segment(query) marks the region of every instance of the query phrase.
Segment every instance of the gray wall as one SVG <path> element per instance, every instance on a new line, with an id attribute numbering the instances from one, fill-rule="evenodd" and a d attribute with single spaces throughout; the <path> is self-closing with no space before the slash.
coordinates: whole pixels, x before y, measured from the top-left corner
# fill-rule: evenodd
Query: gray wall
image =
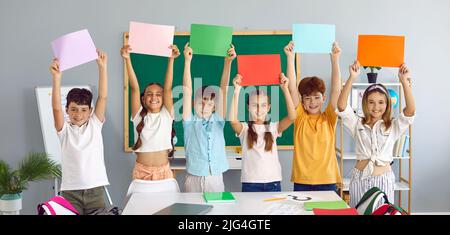
<path id="1" fill-rule="evenodd" d="M 279 1 L 258 0 L 246 1 L 141 1 L 137 0 L 117 1 L 98 0 L 94 1 L 66 1 L 46 0 L 36 1 L 14 0 L 1 0 L 0 5 L 0 23 L 1 41 L 0 45 L 1 117 L 0 157 L 15 166 L 29 151 L 44 151 L 43 143 L 34 91 L 35 86 L 51 85 L 51 78 L 48 69 L 52 56 L 50 42 L 60 35 L 84 28 L 88 28 L 97 46 L 109 53 L 109 94 L 105 125 L 103 130 L 106 165 L 111 185 L 109 189 L 116 204 L 120 204 L 127 190 L 135 156 L 123 152 L 123 70 L 119 50 L 122 44 L 122 32 L 127 31 L 129 20 L 176 25 L 176 31 L 188 31 L 191 23 L 206 23 L 232 26 L 235 31 L 250 30 L 290 30 L 292 23 L 328 23 L 337 25 L 337 38 L 343 50 L 341 65 L 343 78 L 348 76 L 347 66 L 356 58 L 357 34 L 389 34 L 406 36 L 406 61 L 412 71 L 417 108 L 417 116 L 413 132 L 413 145 L 414 149 L 412 206 L 414 212 L 450 211 L 449 157 L 450 147 L 450 114 L 448 89 L 450 81 L 446 68 L 450 65 L 450 18 L 448 14 L 450 2 L 445 0 L 421 1 L 403 0 L 399 1 L 381 0 L 377 1 L 355 0 L 333 1 L 329 0 Z M 23 214 L 34 214 L 36 205 L 52 195 L 52 181 L 30 183 L 29 189 L 24 192 Z M 82 84 L 97 84 L 97 69 L 95 61 L 63 73 L 63 85 Z M 330 68 L 328 55 L 307 55 L 302 58 L 302 76 L 317 75 L 329 80 Z M 284 172 L 283 190 L 291 190 L 290 176 L 292 153 L 288 151 L 280 154 Z M 225 174 L 227 190 L 240 191 L 239 173 L 229 172 Z M 396 69 L 383 69 L 380 74 L 383 82 L 396 81 Z"/>

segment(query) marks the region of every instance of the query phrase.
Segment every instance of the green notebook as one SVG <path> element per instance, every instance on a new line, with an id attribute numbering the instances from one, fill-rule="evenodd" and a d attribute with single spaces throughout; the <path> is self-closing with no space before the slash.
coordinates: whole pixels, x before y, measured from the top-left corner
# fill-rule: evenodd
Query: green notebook
<path id="1" fill-rule="evenodd" d="M 305 210 L 310 211 L 315 208 L 318 209 L 343 209 L 348 208 L 348 206 L 345 201 L 341 200 L 337 201 L 323 201 L 309 202 L 305 202 L 304 204 Z"/>
<path id="2" fill-rule="evenodd" d="M 231 192 L 204 192 L 203 195 L 204 198 L 207 203 L 211 203 L 228 202 L 235 202 L 235 199 Z"/>

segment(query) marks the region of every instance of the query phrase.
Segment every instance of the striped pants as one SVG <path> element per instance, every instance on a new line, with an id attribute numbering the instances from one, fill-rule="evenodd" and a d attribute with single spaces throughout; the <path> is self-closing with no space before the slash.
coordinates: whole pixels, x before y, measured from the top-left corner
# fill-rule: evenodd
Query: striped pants
<path id="1" fill-rule="evenodd" d="M 393 170 L 377 176 L 370 176 L 364 179 L 361 179 L 362 171 L 358 170 L 359 169 L 353 168 L 349 187 L 350 199 L 350 207 L 355 207 L 361 199 L 366 192 L 373 187 L 377 187 L 384 192 L 385 192 L 388 198 L 389 202 L 394 203 L 395 176 Z M 382 204 L 383 200 L 381 200 L 379 204 L 374 206 L 376 208 Z"/>

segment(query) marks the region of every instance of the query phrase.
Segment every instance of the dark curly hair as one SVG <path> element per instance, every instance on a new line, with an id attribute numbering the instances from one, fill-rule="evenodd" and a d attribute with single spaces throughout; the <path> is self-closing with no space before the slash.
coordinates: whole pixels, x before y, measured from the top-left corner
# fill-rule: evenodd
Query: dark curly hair
<path id="1" fill-rule="evenodd" d="M 91 107 L 92 98 L 93 96 L 91 92 L 87 89 L 83 88 L 72 88 L 67 95 L 67 99 L 66 108 L 68 108 L 70 103 L 73 102 L 77 104 L 78 105 L 89 105 L 87 106 Z"/>

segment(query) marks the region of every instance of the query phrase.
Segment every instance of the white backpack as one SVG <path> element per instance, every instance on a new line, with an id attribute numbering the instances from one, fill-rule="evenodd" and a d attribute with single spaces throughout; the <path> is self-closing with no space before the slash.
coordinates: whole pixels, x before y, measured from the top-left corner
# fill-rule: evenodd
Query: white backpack
<path id="1" fill-rule="evenodd" d="M 387 195 L 377 187 L 373 187 L 366 192 L 358 203 L 355 207 L 360 215 L 403 215 L 408 214 L 404 210 L 397 206 L 389 202 Z M 377 207 L 381 200 L 384 200 L 384 203 Z"/>

